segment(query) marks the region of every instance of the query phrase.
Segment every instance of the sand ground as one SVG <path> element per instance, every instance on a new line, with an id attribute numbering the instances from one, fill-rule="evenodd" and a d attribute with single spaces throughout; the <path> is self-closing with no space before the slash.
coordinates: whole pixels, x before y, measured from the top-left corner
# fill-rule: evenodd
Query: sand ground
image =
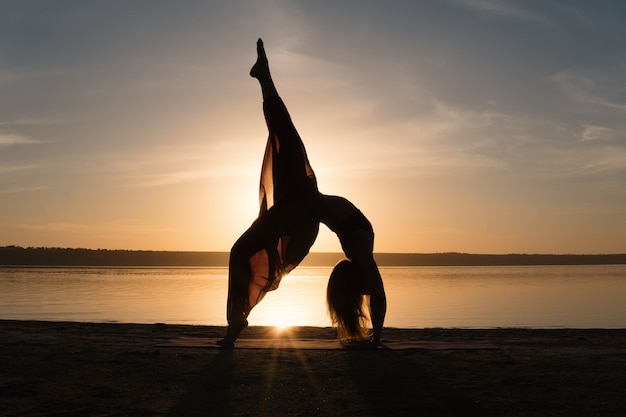
<path id="1" fill-rule="evenodd" d="M 626 416 L 626 330 L 570 329 L 541 330 L 521 329 L 385 329 L 383 338 L 408 340 L 459 341 L 489 341 L 498 349 L 374 351 L 274 349 L 236 349 L 164 348 L 157 344 L 178 336 L 219 337 L 225 330 L 220 327 L 15 321 L 0 321 L 0 416 L 405 416 Z M 280 337 L 335 338 L 334 330 L 327 328 L 295 328 Z M 275 337 L 272 328 L 254 327 L 245 330 L 245 338 Z"/>

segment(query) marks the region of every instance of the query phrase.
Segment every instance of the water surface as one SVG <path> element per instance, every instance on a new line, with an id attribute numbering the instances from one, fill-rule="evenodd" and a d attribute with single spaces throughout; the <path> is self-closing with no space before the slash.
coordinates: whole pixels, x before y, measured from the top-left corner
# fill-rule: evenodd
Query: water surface
<path id="1" fill-rule="evenodd" d="M 561 328 L 626 328 L 626 265 L 596 266 L 429 267 L 381 267 L 388 300 L 386 326 L 409 328 L 445 327 L 480 328 L 504 327 Z M 226 325 L 227 268 L 0 268 L 0 319 L 68 321 Z M 283 325 L 330 326 L 325 305 L 325 287 L 331 268 L 299 267 L 283 280 L 279 289 L 271 293 L 251 312 L 250 325 Z"/>

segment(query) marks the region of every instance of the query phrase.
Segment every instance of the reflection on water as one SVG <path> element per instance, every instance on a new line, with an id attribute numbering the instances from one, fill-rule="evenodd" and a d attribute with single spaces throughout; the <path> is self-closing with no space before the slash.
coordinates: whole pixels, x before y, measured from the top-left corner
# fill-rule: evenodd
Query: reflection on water
<path id="1" fill-rule="evenodd" d="M 427 327 L 563 327 L 626 328 L 626 265 L 606 266 L 448 267 L 413 267 L 381 268 L 387 292 L 388 312 L 385 325 L 389 327 L 420 328 Z M 0 268 L 0 319 L 22 319 L 35 320 L 226 325 L 227 268 Z M 250 325 L 289 325 L 330 326 L 325 304 L 325 287 L 331 268 L 309 268 L 301 267 L 282 280 L 279 290 L 270 293 L 251 313 Z"/>

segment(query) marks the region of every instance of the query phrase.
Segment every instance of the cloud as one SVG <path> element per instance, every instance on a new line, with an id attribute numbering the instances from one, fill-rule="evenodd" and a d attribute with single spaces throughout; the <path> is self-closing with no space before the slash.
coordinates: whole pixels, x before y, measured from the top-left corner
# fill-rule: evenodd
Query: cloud
<path id="1" fill-rule="evenodd" d="M 5 145 L 9 146 L 9 145 L 32 144 L 38 144 L 47 143 L 50 141 L 43 141 L 31 139 L 24 136 L 11 134 L 0 134 L 0 146 Z"/>
<path id="2" fill-rule="evenodd" d="M 61 75 L 65 75 L 69 72 L 66 70 L 42 70 L 38 71 L 30 70 L 24 70 L 22 69 L 18 71 L 12 71 L 0 70 L 0 85 L 5 84 L 12 83 L 18 81 L 29 80 L 35 78 L 42 78 L 55 77 Z"/>
<path id="3" fill-rule="evenodd" d="M 248 176 L 258 177 L 260 166 L 260 155 L 252 152 L 243 142 L 221 142 L 197 145 L 158 146 L 139 154 L 133 153 L 132 157 L 107 154 L 101 158 L 108 165 L 108 169 L 122 178 L 125 186 L 130 187 L 159 187 L 217 178 Z"/>
<path id="4" fill-rule="evenodd" d="M 606 146 L 583 146 L 577 147 L 571 146 L 567 147 L 563 146 L 546 146 L 535 150 L 536 158 L 543 158 L 542 163 L 532 172 L 542 178 L 575 178 L 590 181 L 600 180 L 605 181 L 611 177 L 622 178 L 626 169 L 626 149 L 615 146 Z M 597 145 L 594 141 L 588 145 Z"/>
<path id="5" fill-rule="evenodd" d="M 64 223 L 66 222 L 50 222 L 52 223 L 34 224 L 30 224 L 26 223 L 16 224 L 15 227 L 26 230 L 36 231 L 55 232 L 91 232 L 103 227 L 102 226 L 90 224 Z"/>
<path id="6" fill-rule="evenodd" d="M 584 160 L 582 160 L 580 165 L 571 172 L 581 175 L 600 175 L 616 173 L 623 173 L 626 168 L 626 150 L 618 148 L 607 148 L 593 153 Z"/>
<path id="7" fill-rule="evenodd" d="M 505 150 L 517 148 L 524 139 L 507 133 L 517 129 L 523 129 L 524 121 L 512 116 L 489 109 L 476 111 L 465 109 L 434 99 L 430 110 L 421 115 L 395 120 L 390 124 L 379 125 L 370 131 L 367 141 L 363 132 L 362 144 L 358 158 L 353 158 L 351 170 L 355 175 L 397 178 L 438 176 L 443 175 L 473 174 L 505 169 L 511 157 Z M 393 142 L 381 147 L 381 137 L 389 137 Z M 348 165 L 344 159 L 340 161 L 342 168 L 346 169 Z M 331 144 L 336 152 L 338 145 Z"/>
<path id="8" fill-rule="evenodd" d="M 46 187 L 35 186 L 31 187 L 17 187 L 4 189 L 0 188 L 0 194 L 13 194 L 26 192 L 39 191 L 49 189 Z M 2 171 L 1 166 L 0 168 L 0 174 Z"/>
<path id="9" fill-rule="evenodd" d="M 208 170 L 183 170 L 166 173 L 149 175 L 149 174 L 134 176 L 133 181 L 126 185 L 130 187 L 155 187 L 172 185 L 196 181 L 202 180 L 216 176 L 215 172 Z"/>
<path id="10" fill-rule="evenodd" d="M 562 91 L 572 99 L 581 103 L 610 108 L 622 111 L 626 111 L 626 103 L 616 101 L 604 96 L 592 78 L 579 75 L 567 71 L 563 71 L 552 76 L 552 80 L 560 87 Z"/>
<path id="11" fill-rule="evenodd" d="M 22 165 L 4 166 L 0 165 L 0 173 L 5 173 L 19 171 L 28 170 L 41 167 L 38 165 Z"/>
<path id="12" fill-rule="evenodd" d="M 585 125 L 582 132 L 580 136 L 582 142 L 587 142 L 596 141 L 609 140 L 613 138 L 613 130 L 609 128 L 603 126 L 591 125 Z"/>
<path id="13" fill-rule="evenodd" d="M 85 119 L 71 119 L 37 118 L 17 118 L 12 120 L 0 121 L 0 126 L 37 126 L 54 125 L 74 122 L 83 120 Z"/>
<path id="14" fill-rule="evenodd" d="M 148 229 L 150 233 L 159 232 L 170 232 L 171 228 L 153 224 L 140 224 L 135 220 L 117 220 L 98 224 L 92 223 L 88 224 L 82 223 L 60 222 L 36 223 L 21 223 L 13 225 L 19 229 L 44 233 L 61 233 L 65 235 L 94 236 L 98 237 L 117 236 L 124 236 L 129 237 L 141 235 L 146 235 Z"/>
<path id="15" fill-rule="evenodd" d="M 504 1 L 484 0 L 459 0 L 454 2 L 479 12 L 503 18 L 527 22 L 544 26 L 549 26 L 553 25 L 553 21 L 544 15 L 530 11 Z"/>

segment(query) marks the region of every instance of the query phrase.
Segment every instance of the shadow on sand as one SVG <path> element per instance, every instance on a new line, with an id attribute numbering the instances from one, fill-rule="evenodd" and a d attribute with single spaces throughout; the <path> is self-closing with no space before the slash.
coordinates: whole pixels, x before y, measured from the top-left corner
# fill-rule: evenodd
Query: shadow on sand
<path id="1" fill-rule="evenodd" d="M 233 349 L 220 349 L 219 352 L 209 364 L 199 370 L 197 377 L 190 383 L 185 394 L 178 400 L 168 413 L 168 417 L 181 416 L 232 416 L 233 414 L 229 397 L 231 386 L 231 377 L 234 364 L 234 353 Z"/>
<path id="2" fill-rule="evenodd" d="M 366 402 L 369 415 L 376 416 L 444 416 L 465 417 L 484 416 L 488 414 L 476 404 L 465 397 L 457 390 L 431 375 L 404 356 L 410 355 L 411 351 L 388 351 L 347 351 L 347 359 L 351 372 L 351 377 L 360 391 L 360 397 Z"/>
<path id="3" fill-rule="evenodd" d="M 465 397 L 456 389 L 430 374 L 407 357 L 412 351 L 324 351 L 293 349 L 270 349 L 239 351 L 235 349 L 221 349 L 207 365 L 200 369 L 188 385 L 186 391 L 169 411 L 168 416 L 222 416 L 245 415 L 273 416 L 280 415 L 335 416 L 445 416 L 466 417 L 489 415 L 475 403 Z M 239 363 L 235 371 L 235 362 Z"/>

